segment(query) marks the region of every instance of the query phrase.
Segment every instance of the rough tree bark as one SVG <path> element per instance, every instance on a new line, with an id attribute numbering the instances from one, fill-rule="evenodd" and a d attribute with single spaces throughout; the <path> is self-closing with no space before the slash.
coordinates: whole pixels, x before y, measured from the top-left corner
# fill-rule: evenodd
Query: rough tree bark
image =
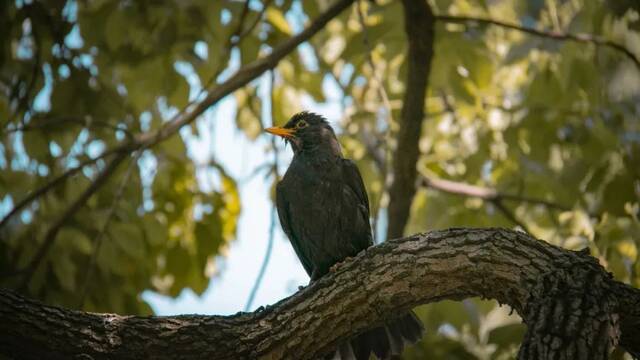
<path id="1" fill-rule="evenodd" d="M 392 183 L 389 190 L 390 201 L 388 206 L 389 220 L 387 234 L 387 238 L 396 238 L 402 236 L 408 219 L 412 201 L 416 191 L 417 162 L 419 154 L 419 142 L 424 114 L 425 98 L 433 53 L 434 31 L 435 18 L 427 1 L 423 0 L 403 0 L 405 27 L 408 43 L 408 52 L 407 56 L 408 66 L 406 85 L 396 141 L 397 146 L 394 152 L 393 161 Z"/>
<path id="2" fill-rule="evenodd" d="M 535 239 L 523 233 L 501 229 L 448 229 L 390 241 L 370 248 L 312 285 L 270 307 L 251 313 L 241 313 L 231 316 L 207 316 L 189 315 L 165 317 L 145 317 L 87 313 L 43 305 L 6 290 L 0 291 L 0 354 L 18 358 L 137 359 L 141 358 L 170 359 L 316 358 L 328 352 L 344 339 L 420 304 L 447 299 L 459 300 L 474 296 L 496 299 L 519 313 L 528 327 L 519 355 L 520 359 L 606 359 L 613 347 L 619 346 L 638 357 L 640 349 L 640 290 L 616 281 L 588 253 L 568 251 Z"/>

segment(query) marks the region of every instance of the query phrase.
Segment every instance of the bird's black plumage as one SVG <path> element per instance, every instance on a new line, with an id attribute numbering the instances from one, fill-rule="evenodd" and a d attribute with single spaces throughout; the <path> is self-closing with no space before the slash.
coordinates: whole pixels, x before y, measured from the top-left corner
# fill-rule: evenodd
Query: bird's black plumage
<path id="1" fill-rule="evenodd" d="M 271 128 L 267 131 L 283 137 L 290 143 L 294 152 L 294 157 L 281 182 L 276 185 L 276 204 L 281 224 L 304 268 L 313 282 L 326 274 L 333 265 L 364 250 L 373 244 L 369 219 L 369 203 L 365 187 L 358 169 L 352 161 L 344 158 L 333 130 L 324 118 L 312 113 L 305 112 L 294 115 L 283 128 Z M 421 337 L 422 325 L 415 315 L 411 312 L 395 320 L 365 332 L 352 339 L 349 347 L 341 346 L 338 353 L 344 358 L 368 359 L 371 352 L 380 358 L 386 358 L 392 354 L 401 351 L 404 341 L 415 342 Z"/>

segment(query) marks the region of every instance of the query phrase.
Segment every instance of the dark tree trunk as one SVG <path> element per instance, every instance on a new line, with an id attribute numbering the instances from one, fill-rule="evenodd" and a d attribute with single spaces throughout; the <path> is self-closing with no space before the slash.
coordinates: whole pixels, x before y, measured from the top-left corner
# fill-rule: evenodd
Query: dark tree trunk
<path id="1" fill-rule="evenodd" d="M 43 305 L 6 290 L 0 291 L 0 354 L 21 359 L 100 359 L 107 358 L 130 359 L 223 359 L 266 358 L 311 359 L 326 354 L 344 339 L 420 304 L 447 299 L 458 300 L 474 296 L 495 299 L 514 308 L 523 318 L 528 327 L 519 355 L 520 359 L 605 359 L 616 345 L 637 356 L 640 352 L 640 290 L 615 281 L 594 259 L 585 253 L 568 251 L 535 239 L 523 233 L 500 229 L 450 229 L 394 240 L 370 248 L 312 285 L 266 309 L 232 316 L 198 316 L 144 317 L 86 313 Z"/>
<path id="2" fill-rule="evenodd" d="M 406 85 L 396 141 L 396 147 L 393 158 L 392 182 L 389 191 L 388 222 L 387 238 L 402 237 L 409 215 L 412 201 L 416 191 L 417 162 L 419 154 L 419 142 L 424 115 L 425 99 L 433 52 L 434 32 L 435 19 L 430 7 L 426 0 L 403 0 L 405 27 L 408 43 L 408 67 Z"/>

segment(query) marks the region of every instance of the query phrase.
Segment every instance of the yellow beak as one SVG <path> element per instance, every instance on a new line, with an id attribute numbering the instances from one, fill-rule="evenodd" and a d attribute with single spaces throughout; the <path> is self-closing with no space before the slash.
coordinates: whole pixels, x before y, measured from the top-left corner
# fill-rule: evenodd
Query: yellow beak
<path id="1" fill-rule="evenodd" d="M 294 136 L 295 132 L 294 130 L 281 127 L 273 127 L 265 129 L 265 131 L 278 136 L 285 138 L 291 138 Z"/>

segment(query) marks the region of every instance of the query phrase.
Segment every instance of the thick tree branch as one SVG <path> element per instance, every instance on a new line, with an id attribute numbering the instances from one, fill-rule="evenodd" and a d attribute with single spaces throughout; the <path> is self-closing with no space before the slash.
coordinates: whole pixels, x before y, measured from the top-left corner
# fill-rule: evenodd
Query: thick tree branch
<path id="1" fill-rule="evenodd" d="M 389 241 L 364 251 L 312 285 L 268 308 L 232 316 L 197 316 L 145 317 L 87 313 L 47 306 L 7 291 L 0 291 L 0 354 L 27 359 L 89 358 L 226 359 L 251 358 L 317 358 L 329 352 L 344 339 L 420 304 L 449 299 L 458 300 L 475 296 L 494 299 L 510 306 L 522 316 L 528 328 L 520 354 L 521 359 L 603 359 L 616 344 L 633 354 L 640 354 L 640 343 L 635 341 L 640 329 L 640 290 L 616 281 L 594 259 L 583 252 L 572 252 L 535 239 L 521 232 L 499 229 L 448 229 Z"/>
<path id="2" fill-rule="evenodd" d="M 393 238 L 402 236 L 409 217 L 411 203 L 416 191 L 415 184 L 417 173 L 416 165 L 419 154 L 419 142 L 424 114 L 425 98 L 433 53 L 434 31 L 434 17 L 429 4 L 424 0 L 403 0 L 405 30 L 408 40 L 408 66 L 406 86 L 396 141 L 396 148 L 393 155 L 392 182 L 389 190 L 388 223 L 387 238 Z"/>
<path id="3" fill-rule="evenodd" d="M 640 59 L 628 48 L 618 43 L 595 35 L 587 34 L 574 34 L 551 31 L 544 31 L 531 28 L 494 19 L 467 16 L 435 15 L 436 20 L 446 22 L 470 24 L 486 24 L 498 26 L 530 34 L 535 36 L 557 40 L 580 42 L 581 43 L 589 43 L 599 47 L 607 47 L 622 53 L 633 62 L 640 70 Z"/>

